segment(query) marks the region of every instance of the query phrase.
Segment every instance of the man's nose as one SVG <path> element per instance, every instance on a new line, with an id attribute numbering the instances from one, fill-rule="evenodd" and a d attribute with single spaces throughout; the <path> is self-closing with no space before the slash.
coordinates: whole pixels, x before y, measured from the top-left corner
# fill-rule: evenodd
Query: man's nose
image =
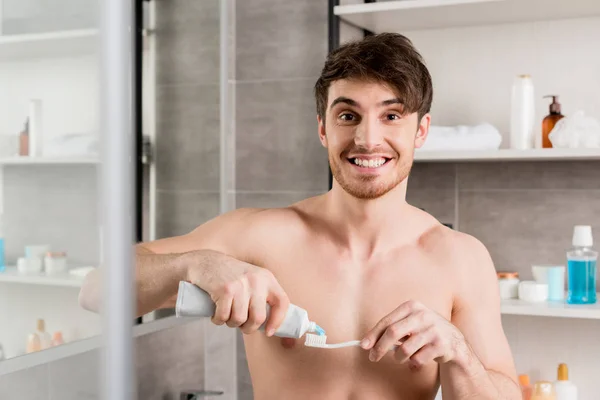
<path id="1" fill-rule="evenodd" d="M 355 144 L 362 147 L 369 148 L 375 148 L 380 146 L 383 142 L 383 133 L 381 127 L 380 127 L 376 118 L 364 118 L 360 125 L 357 127 L 355 135 Z"/>

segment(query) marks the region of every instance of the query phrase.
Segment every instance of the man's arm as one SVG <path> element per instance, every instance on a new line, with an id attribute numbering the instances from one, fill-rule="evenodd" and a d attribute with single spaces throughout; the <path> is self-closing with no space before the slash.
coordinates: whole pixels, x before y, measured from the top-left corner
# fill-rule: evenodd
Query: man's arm
<path id="1" fill-rule="evenodd" d="M 501 321 L 499 292 L 494 265 L 485 247 L 478 241 L 470 237 L 466 237 L 467 245 L 462 247 L 469 258 L 461 268 L 458 293 L 453 311 L 452 322 L 462 334 L 462 338 L 456 338 L 456 354 L 454 359 L 440 365 L 441 382 L 444 399 L 459 400 L 470 398 L 485 399 L 521 399 L 521 393 L 518 384 L 512 354 L 503 330 Z"/>
<path id="2" fill-rule="evenodd" d="M 216 303 L 216 311 L 212 321 L 219 325 L 225 323 L 231 327 L 241 327 L 244 332 L 249 333 L 259 327 L 265 319 L 266 301 L 273 307 L 268 323 L 268 329 L 277 328 L 283 319 L 288 306 L 287 296 L 269 271 L 249 263 L 248 257 L 254 244 L 249 230 L 255 228 L 264 219 L 256 218 L 260 210 L 254 209 L 239 209 L 215 218 L 185 235 L 157 240 L 152 242 L 138 244 L 135 248 L 135 276 L 137 307 L 137 316 L 142 315 L 159 308 L 175 305 L 179 281 L 188 281 L 207 291 Z M 101 301 L 101 272 L 97 270 L 87 276 L 80 292 L 79 299 L 81 306 L 92 311 L 99 312 Z"/>

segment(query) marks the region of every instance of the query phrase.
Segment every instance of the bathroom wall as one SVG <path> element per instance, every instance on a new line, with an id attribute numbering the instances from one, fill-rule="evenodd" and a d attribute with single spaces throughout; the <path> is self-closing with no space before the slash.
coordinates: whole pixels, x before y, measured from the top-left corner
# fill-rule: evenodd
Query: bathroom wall
<path id="1" fill-rule="evenodd" d="M 171 0 L 155 2 L 156 12 L 156 167 L 157 175 L 157 239 L 187 233 L 220 213 L 220 168 L 219 65 L 219 0 Z M 163 352 L 180 352 L 188 346 L 199 342 L 204 344 L 205 350 L 201 357 L 182 355 L 183 359 L 204 366 L 204 376 L 198 376 L 198 384 L 204 384 L 206 388 L 222 390 L 226 393 L 218 398 L 225 400 L 234 400 L 236 395 L 235 331 L 213 325 L 207 320 L 202 322 L 204 326 L 204 335 L 197 338 L 180 338 L 175 331 L 164 344 Z M 160 367 L 153 374 L 162 374 Z"/>
<path id="2" fill-rule="evenodd" d="M 201 361 L 204 355 L 203 339 L 205 326 L 202 320 L 179 325 L 137 338 L 135 342 L 135 365 L 137 372 L 137 398 L 147 400 L 179 400 L 179 393 L 183 390 L 205 390 L 203 383 L 204 365 Z M 0 399 L 7 400 L 33 399 L 46 400 L 95 400 L 101 398 L 100 377 L 100 350 L 94 350 L 10 374 L 0 376 Z M 173 346 L 174 338 L 185 346 Z"/>
<path id="3" fill-rule="evenodd" d="M 327 174 L 327 156 L 318 139 L 315 108 L 312 88 L 320 72 L 327 50 L 327 2 L 283 0 L 275 2 L 267 0 L 237 0 L 236 5 L 236 73 L 235 77 L 236 107 L 235 113 L 236 155 L 236 207 L 280 207 L 326 191 L 328 187 Z M 242 335 L 238 333 L 238 400 L 252 400 L 252 389 L 243 346 Z"/>

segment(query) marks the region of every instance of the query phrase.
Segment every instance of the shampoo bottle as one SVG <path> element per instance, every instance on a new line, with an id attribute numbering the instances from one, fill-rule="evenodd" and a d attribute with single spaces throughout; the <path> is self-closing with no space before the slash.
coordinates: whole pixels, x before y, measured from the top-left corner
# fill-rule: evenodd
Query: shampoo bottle
<path id="1" fill-rule="evenodd" d="M 552 102 L 549 107 L 549 114 L 543 119 L 542 126 L 542 148 L 553 148 L 552 143 L 549 138 L 549 135 L 552 130 L 557 122 L 564 117 L 561 113 L 561 106 L 556 95 L 552 95 L 550 96 L 544 96 L 544 98 L 552 98 Z"/>
<path id="2" fill-rule="evenodd" d="M 535 115 L 534 88 L 532 80 L 529 75 L 521 75 L 516 77 L 512 88 L 511 99 L 511 114 L 510 137 L 510 144 L 511 148 L 521 150 L 530 149 L 534 147 L 534 135 L 533 131 L 535 123 L 534 121 Z"/>
<path id="3" fill-rule="evenodd" d="M 568 368 L 566 364 L 560 363 L 558 369 L 557 380 L 554 384 L 556 393 L 556 400 L 577 400 L 578 394 L 577 387 L 573 383 L 569 381 L 568 372 Z"/>
<path id="4" fill-rule="evenodd" d="M 213 317 L 215 310 L 215 305 L 208 293 L 196 286 L 188 282 L 181 281 L 179 284 L 178 295 L 176 303 L 176 313 L 177 317 Z M 307 311 L 295 305 L 290 304 L 284 320 L 274 335 L 280 337 L 300 339 L 305 333 L 316 333 L 323 336 L 326 333 L 316 323 L 309 320 Z M 265 323 L 259 328 L 264 331 Z M 267 318 L 270 310 L 267 306 Z"/>
<path id="5" fill-rule="evenodd" d="M 45 321 L 42 319 L 38 319 L 37 324 L 37 328 L 36 333 L 39 338 L 40 343 L 40 347 L 42 350 L 51 347 L 51 344 L 52 340 L 51 335 L 47 332 L 45 330 Z"/>

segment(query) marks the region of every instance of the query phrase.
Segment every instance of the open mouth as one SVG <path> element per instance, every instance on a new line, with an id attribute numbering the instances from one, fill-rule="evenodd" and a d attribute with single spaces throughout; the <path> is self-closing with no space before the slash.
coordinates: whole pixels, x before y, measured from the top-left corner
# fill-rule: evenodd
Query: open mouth
<path id="1" fill-rule="evenodd" d="M 381 158 L 368 159 L 356 157 L 346 159 L 351 163 L 361 168 L 365 168 L 365 169 L 369 168 L 371 169 L 376 168 L 380 168 L 391 160 L 391 158 L 379 157 Z"/>

